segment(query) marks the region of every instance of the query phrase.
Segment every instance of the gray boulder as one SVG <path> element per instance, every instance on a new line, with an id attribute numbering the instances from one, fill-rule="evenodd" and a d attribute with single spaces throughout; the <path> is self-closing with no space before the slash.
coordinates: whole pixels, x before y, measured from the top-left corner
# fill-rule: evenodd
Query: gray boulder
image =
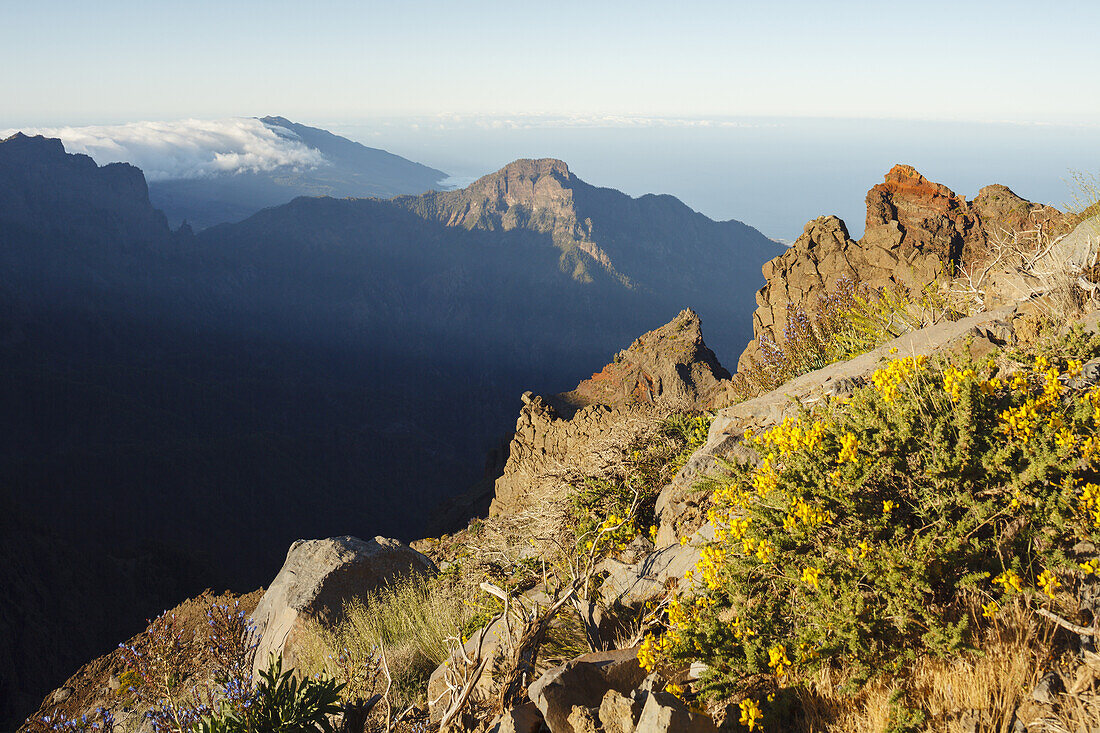
<path id="1" fill-rule="evenodd" d="M 569 720 L 575 707 L 599 709 L 608 690 L 615 690 L 627 697 L 642 681 L 647 675 L 637 662 L 637 648 L 585 654 L 572 660 L 561 666 L 549 670 L 528 688 L 528 694 L 541 713 L 551 733 L 578 733 Z"/>
<path id="2" fill-rule="evenodd" d="M 607 605 L 636 608 L 665 597 L 672 587 L 685 592 L 690 586 L 684 575 L 700 561 L 702 548 L 715 537 L 713 524 L 706 523 L 692 534 L 686 544 L 675 543 L 644 556 L 636 563 L 606 562 L 602 569 L 608 571 L 600 590 L 601 594 Z"/>
<path id="3" fill-rule="evenodd" d="M 598 716 L 605 733 L 633 733 L 641 713 L 644 695 L 627 696 L 616 690 L 609 690 L 605 695 L 601 703 Z"/>
<path id="4" fill-rule="evenodd" d="M 679 699 L 668 693 L 653 691 L 647 697 L 635 733 L 717 733 L 718 728 L 707 715 L 693 712 Z"/>
<path id="5" fill-rule="evenodd" d="M 431 560 L 396 540 L 382 537 L 367 541 L 350 536 L 314 540 L 299 540 L 291 545 L 282 568 L 270 585 L 251 617 L 259 637 L 256 659 L 257 670 L 265 667 L 270 653 L 282 654 L 285 669 L 295 666 L 295 653 L 303 632 L 312 621 L 330 625 L 341 618 L 345 604 L 399 577 L 414 573 L 435 574 L 435 567 Z"/>
<path id="6" fill-rule="evenodd" d="M 492 723 L 489 729 L 489 733 L 537 733 L 542 725 L 542 716 L 532 702 L 527 702 L 522 705 L 507 711 Z"/>

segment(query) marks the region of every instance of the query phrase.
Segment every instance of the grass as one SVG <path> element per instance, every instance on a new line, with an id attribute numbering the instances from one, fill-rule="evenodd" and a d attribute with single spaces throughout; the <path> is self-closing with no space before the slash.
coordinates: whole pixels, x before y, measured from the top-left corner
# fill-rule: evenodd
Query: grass
<path id="1" fill-rule="evenodd" d="M 388 667 L 393 679 L 391 698 L 394 708 L 399 710 L 424 701 L 428 679 L 435 668 L 446 660 L 450 649 L 447 639 L 458 636 L 478 610 L 467 602 L 468 590 L 461 587 L 450 574 L 429 578 L 414 575 L 406 577 L 368 595 L 365 600 L 355 600 L 345 608 L 345 618 L 332 628 L 314 626 L 300 659 L 300 671 L 308 675 L 324 672 L 335 676 L 348 683 L 346 698 L 365 697 L 384 690 L 384 678 L 381 668 L 381 652 L 384 647 Z"/>

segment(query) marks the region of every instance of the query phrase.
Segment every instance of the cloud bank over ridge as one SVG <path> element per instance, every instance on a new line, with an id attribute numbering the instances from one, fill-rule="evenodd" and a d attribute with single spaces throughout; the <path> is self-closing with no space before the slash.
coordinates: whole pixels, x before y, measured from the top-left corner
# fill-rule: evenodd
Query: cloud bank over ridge
<path id="1" fill-rule="evenodd" d="M 118 125 L 21 129 L 24 134 L 61 138 L 68 153 L 85 153 L 101 165 L 113 162 L 127 162 L 141 168 L 149 181 L 200 178 L 223 174 L 271 171 L 279 168 L 308 169 L 326 165 L 327 161 L 320 152 L 307 146 L 292 132 L 284 128 L 268 126 L 256 118 L 228 118 L 213 120 L 144 121 Z M 6 138 L 18 130 L 0 130 L 0 139 Z"/>

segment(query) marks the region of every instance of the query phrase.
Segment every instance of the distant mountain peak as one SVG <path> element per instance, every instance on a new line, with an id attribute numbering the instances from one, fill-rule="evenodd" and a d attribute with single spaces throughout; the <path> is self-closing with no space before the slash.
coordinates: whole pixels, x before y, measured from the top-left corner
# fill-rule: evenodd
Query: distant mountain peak
<path id="1" fill-rule="evenodd" d="M 573 174 L 564 161 L 552 158 L 514 160 L 495 172 L 485 175 L 463 189 L 394 198 L 393 203 L 448 226 L 472 229 L 508 231 L 522 229 L 547 235 L 560 252 L 560 268 L 578 282 L 589 283 L 605 275 L 631 289 L 639 283 L 633 272 L 646 271 L 655 260 L 674 261 L 688 253 L 674 251 L 667 244 L 699 226 L 715 225 L 738 228 L 749 236 L 764 237 L 739 222 L 715 223 L 687 207 L 675 197 L 647 195 L 636 199 L 616 190 L 592 186 Z M 654 229 L 666 229 L 659 236 Z"/>
<path id="2" fill-rule="evenodd" d="M 265 128 L 264 135 L 276 135 L 294 154 L 274 167 L 234 172 L 230 175 L 213 175 L 152 181 L 150 188 L 154 203 L 165 211 L 174 224 L 186 220 L 199 230 L 214 224 L 240 220 L 262 209 L 287 203 L 297 196 L 347 198 L 387 198 L 403 194 L 417 194 L 437 187 L 448 174 L 381 149 L 367 146 L 324 129 L 295 122 L 279 114 L 250 119 Z"/>
<path id="3" fill-rule="evenodd" d="M 498 171 L 482 178 L 540 178 L 552 175 L 559 176 L 567 180 L 572 176 L 567 164 L 562 160 L 551 158 L 544 158 L 540 159 L 518 159 L 506 165 Z"/>
<path id="4" fill-rule="evenodd" d="M 49 138 L 41 135 L 29 136 L 21 132 L 17 132 L 5 139 L 0 140 L 0 144 L 4 145 L 7 151 L 20 150 L 18 151 L 31 150 L 56 156 L 65 154 L 64 146 L 61 140 L 56 138 Z"/>
<path id="5" fill-rule="evenodd" d="M 512 207 L 521 206 L 530 211 L 545 210 L 557 220 L 565 217 L 570 227 L 576 223 L 576 214 L 571 186 L 578 181 L 571 173 L 566 163 L 560 160 L 547 158 L 543 159 L 520 159 L 512 162 L 495 172 L 482 177 L 465 189 L 447 193 L 452 194 L 449 198 L 462 199 L 470 204 L 469 211 L 480 213 L 491 210 L 503 215 Z M 502 228 L 511 228 L 506 221 Z"/>
<path id="6" fill-rule="evenodd" d="M 286 118 L 281 116 L 269 116 L 271 115 L 259 118 L 262 123 L 269 125 L 288 127 L 294 124 Z"/>

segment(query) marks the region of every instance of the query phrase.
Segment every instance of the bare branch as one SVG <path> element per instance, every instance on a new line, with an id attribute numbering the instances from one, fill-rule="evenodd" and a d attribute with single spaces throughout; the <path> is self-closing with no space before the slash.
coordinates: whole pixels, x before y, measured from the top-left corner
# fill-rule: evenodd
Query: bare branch
<path id="1" fill-rule="evenodd" d="M 1079 635 L 1098 636 L 1097 630 L 1075 624 L 1063 618 L 1044 608 L 1037 608 L 1036 611 L 1039 615 L 1052 621 L 1063 628 Z"/>

